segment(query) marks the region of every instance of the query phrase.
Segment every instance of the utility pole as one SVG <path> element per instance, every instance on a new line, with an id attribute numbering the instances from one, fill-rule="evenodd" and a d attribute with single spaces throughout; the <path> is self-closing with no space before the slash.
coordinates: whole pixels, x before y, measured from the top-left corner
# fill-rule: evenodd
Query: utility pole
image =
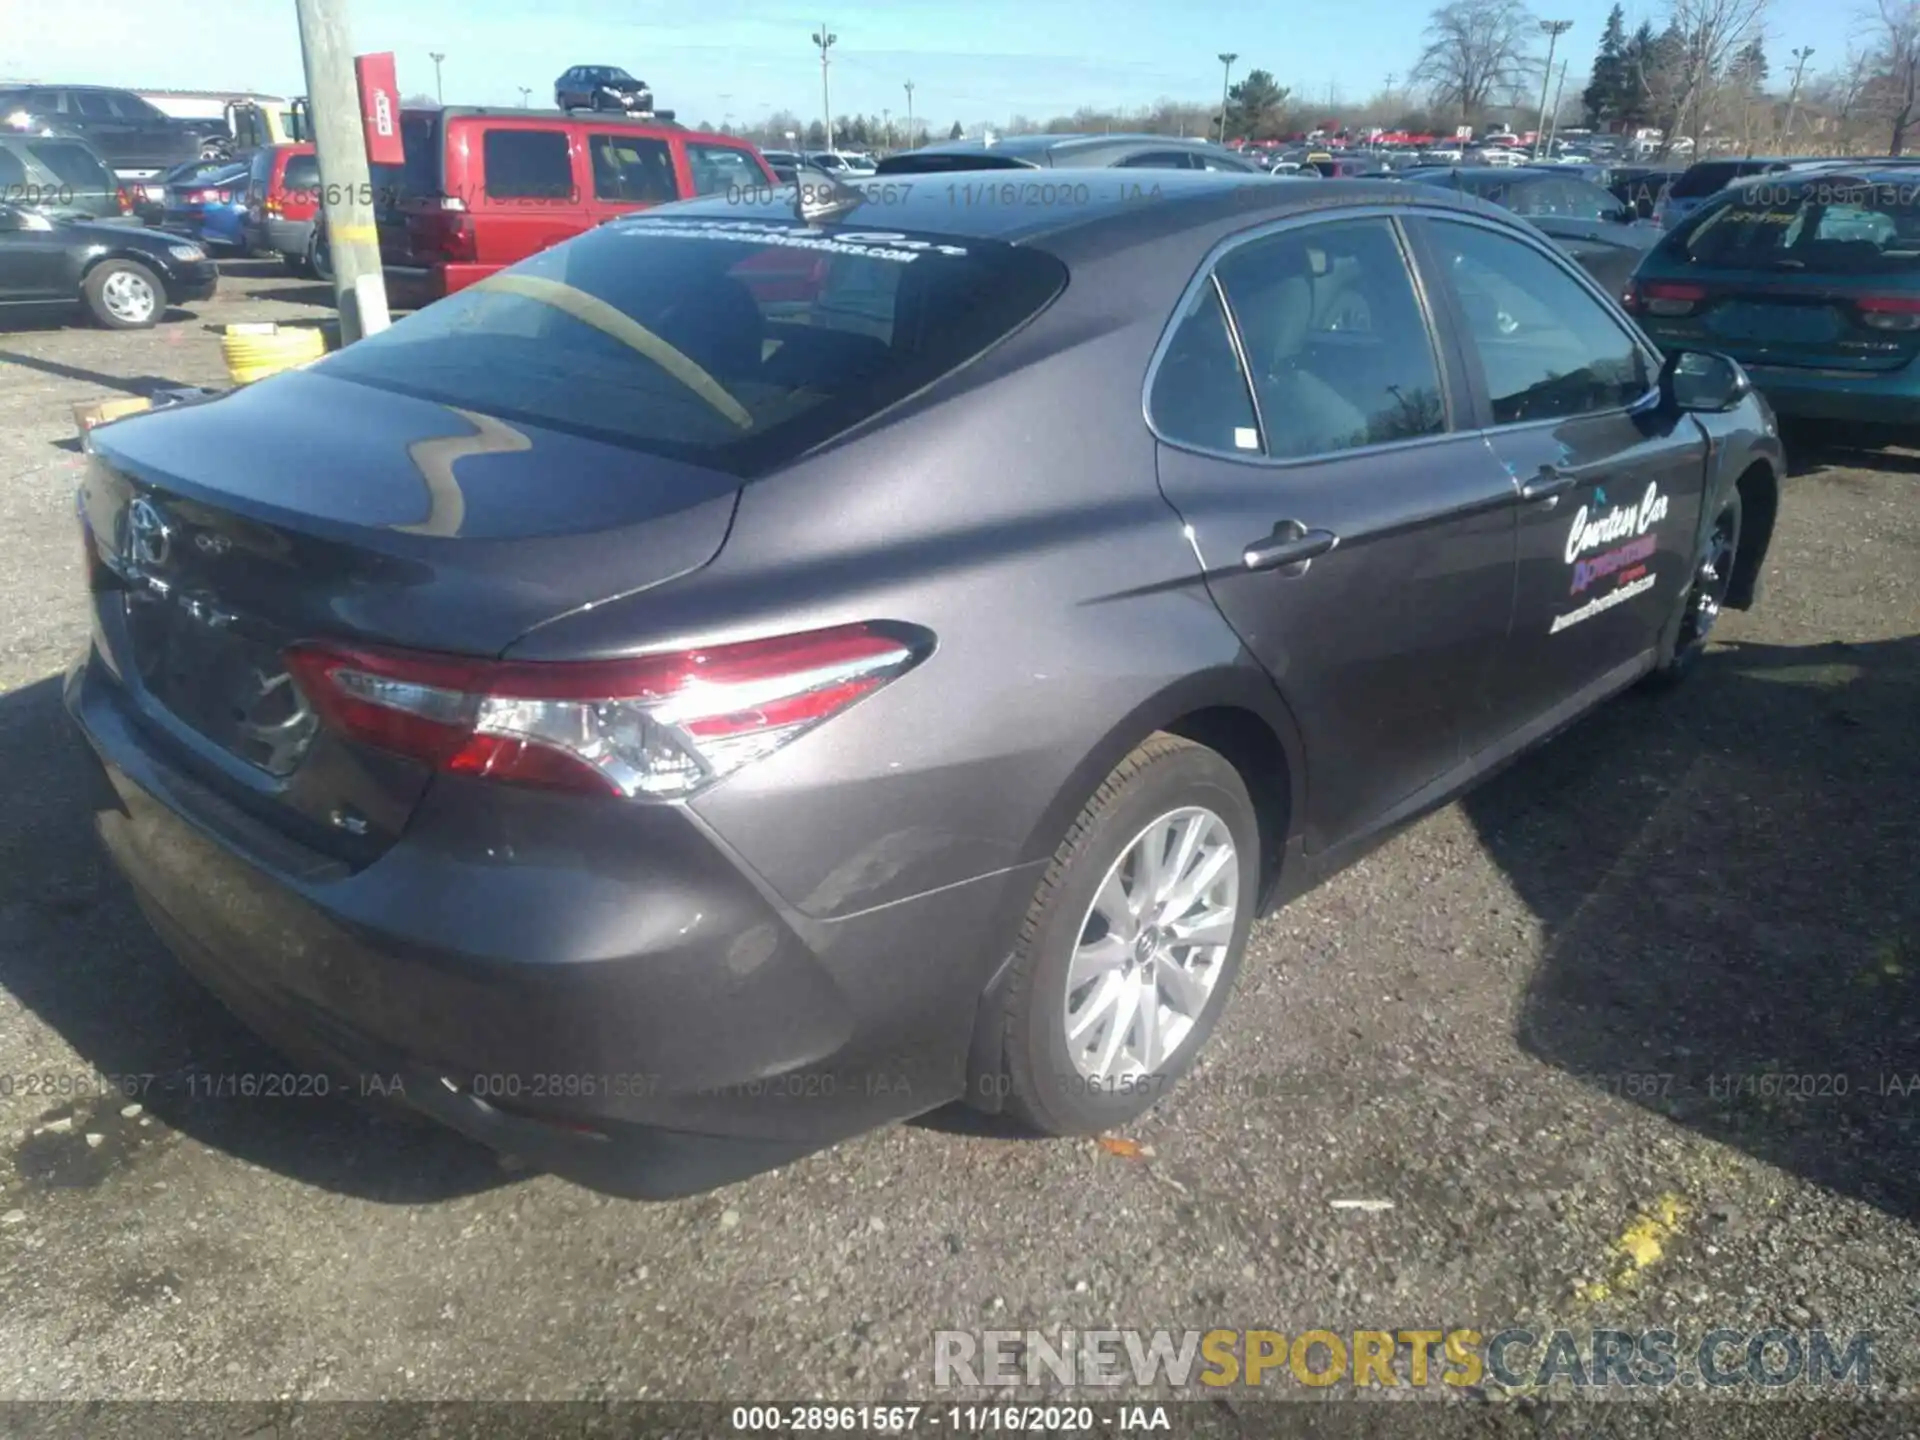
<path id="1" fill-rule="evenodd" d="M 435 70 L 436 101 L 444 106 L 444 100 L 441 81 L 441 69 L 442 63 L 446 57 L 444 52 L 430 52 L 430 57 L 434 64 Z"/>
<path id="2" fill-rule="evenodd" d="M 518 89 L 521 96 L 521 108 L 529 108 L 530 97 L 531 91 L 530 87 L 520 86 Z"/>
<path id="3" fill-rule="evenodd" d="M 295 0 L 307 89 L 309 116 L 321 179 L 325 239 L 330 252 L 343 344 L 385 328 L 389 322 L 372 200 L 372 186 L 351 43 L 346 22 L 346 0 Z"/>
<path id="4" fill-rule="evenodd" d="M 1568 63 L 1564 59 L 1561 63 L 1559 80 L 1555 89 L 1553 105 L 1549 117 L 1548 145 L 1550 152 L 1553 139 L 1557 135 L 1558 125 L 1564 94 L 1564 88 Z"/>
<path id="5" fill-rule="evenodd" d="M 1542 159 L 1547 120 L 1548 93 L 1552 77 L 1554 55 L 1558 38 L 1573 27 L 1572 20 L 1544 20 L 1539 22 L 1540 29 L 1549 36 L 1549 47 L 1542 81 L 1539 120 L 1536 129 L 1536 137 L 1533 159 Z M 1468 118 L 1463 116 L 1463 122 Z"/>
<path id="6" fill-rule="evenodd" d="M 1223 65 L 1223 84 L 1219 133 L 1219 142 L 1224 145 L 1226 138 L 1227 116 L 1230 91 L 1230 76 L 1231 66 L 1238 58 L 1237 52 L 1221 52 L 1218 57 Z"/>
<path id="7" fill-rule="evenodd" d="M 832 153 L 835 149 L 830 99 L 828 51 L 837 40 L 838 36 L 830 32 L 824 21 L 819 30 L 811 37 L 814 44 L 819 48 L 823 99 L 823 120 L 827 152 Z"/>
<path id="8" fill-rule="evenodd" d="M 1797 100 L 1805 67 L 1814 50 L 1812 46 L 1803 46 L 1790 52 L 1795 64 L 1788 100 L 1784 129 L 1782 135 L 1783 148 L 1786 141 L 1790 139 L 1797 109 Z"/>
<path id="9" fill-rule="evenodd" d="M 906 141 L 907 148 L 911 149 L 916 146 L 913 113 L 915 82 L 909 79 L 904 84 L 907 102 Z"/>
<path id="10" fill-rule="evenodd" d="M 883 122 L 884 148 L 888 151 L 892 150 L 891 110 L 883 106 Z"/>

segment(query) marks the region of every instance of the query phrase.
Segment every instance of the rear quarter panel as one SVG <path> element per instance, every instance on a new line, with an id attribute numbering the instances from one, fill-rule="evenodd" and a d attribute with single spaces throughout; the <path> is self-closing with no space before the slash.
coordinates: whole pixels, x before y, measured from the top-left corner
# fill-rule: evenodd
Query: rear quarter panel
<path id="1" fill-rule="evenodd" d="M 1092 266 L 1037 323 L 861 433 L 745 490 L 732 535 L 713 565 L 663 589 L 562 619 L 533 632 L 510 654 L 551 658 L 792 631 L 872 618 L 915 622 L 937 635 L 936 651 L 915 670 L 782 751 L 747 768 L 693 802 L 694 809 L 786 903 L 815 918 L 838 918 L 976 877 L 1046 860 L 1105 771 L 1158 725 L 1229 695 L 1284 712 L 1265 674 L 1246 668 L 1240 645 L 1207 596 L 1191 544 L 1156 486 L 1154 445 L 1140 411 L 1141 380 L 1167 314 L 1204 246 L 1187 245 L 1183 264 Z"/>

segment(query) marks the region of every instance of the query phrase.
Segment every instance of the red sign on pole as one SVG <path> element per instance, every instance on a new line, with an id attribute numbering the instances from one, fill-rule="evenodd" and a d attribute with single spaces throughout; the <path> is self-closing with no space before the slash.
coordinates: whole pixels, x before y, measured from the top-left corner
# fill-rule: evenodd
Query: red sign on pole
<path id="1" fill-rule="evenodd" d="M 400 165 L 404 163 L 404 151 L 400 126 L 400 99 L 397 86 L 395 58 L 391 51 L 354 57 L 362 109 L 364 132 L 369 162 L 376 165 Z"/>

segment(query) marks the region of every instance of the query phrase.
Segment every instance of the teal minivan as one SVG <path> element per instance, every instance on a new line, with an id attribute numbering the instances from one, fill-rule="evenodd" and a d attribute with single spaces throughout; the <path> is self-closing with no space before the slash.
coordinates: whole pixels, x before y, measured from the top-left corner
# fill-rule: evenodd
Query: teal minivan
<path id="1" fill-rule="evenodd" d="M 1647 333 L 1665 349 L 1714 349 L 1735 356 L 1781 416 L 1920 430 L 1920 266 L 1920 165 L 1878 164 L 1869 168 L 1774 174 L 1738 183 L 1697 212 L 1650 251 L 1637 270 L 1625 302 Z"/>

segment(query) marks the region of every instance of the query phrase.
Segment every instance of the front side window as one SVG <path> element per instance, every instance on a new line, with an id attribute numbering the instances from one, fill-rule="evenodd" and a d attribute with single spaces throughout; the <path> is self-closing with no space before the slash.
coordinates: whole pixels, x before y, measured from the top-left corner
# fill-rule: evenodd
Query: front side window
<path id="1" fill-rule="evenodd" d="M 1251 372 L 1268 453 L 1280 459 L 1319 455 L 1442 433 L 1447 427 L 1446 407 L 1432 341 L 1395 228 L 1386 218 L 1320 224 L 1251 242 L 1228 253 L 1216 270 Z"/>
<path id="2" fill-rule="evenodd" d="M 679 198 L 670 151 L 666 141 L 627 134 L 594 134 L 587 140 L 597 200 L 635 204 L 664 203 Z"/>
<path id="3" fill-rule="evenodd" d="M 1476 225 L 1437 220 L 1428 222 L 1441 276 L 1463 313 L 1469 346 L 1483 373 L 1495 424 L 1511 424 L 1596 413 L 1628 406 L 1646 395 L 1653 381 L 1644 350 L 1593 294 L 1557 263 L 1523 241 Z"/>
<path id="4" fill-rule="evenodd" d="M 485 173 L 485 193 L 489 199 L 530 199 L 567 200 L 573 197 L 574 188 L 568 135 L 564 130 L 488 129 L 483 137 L 483 162 Z"/>

